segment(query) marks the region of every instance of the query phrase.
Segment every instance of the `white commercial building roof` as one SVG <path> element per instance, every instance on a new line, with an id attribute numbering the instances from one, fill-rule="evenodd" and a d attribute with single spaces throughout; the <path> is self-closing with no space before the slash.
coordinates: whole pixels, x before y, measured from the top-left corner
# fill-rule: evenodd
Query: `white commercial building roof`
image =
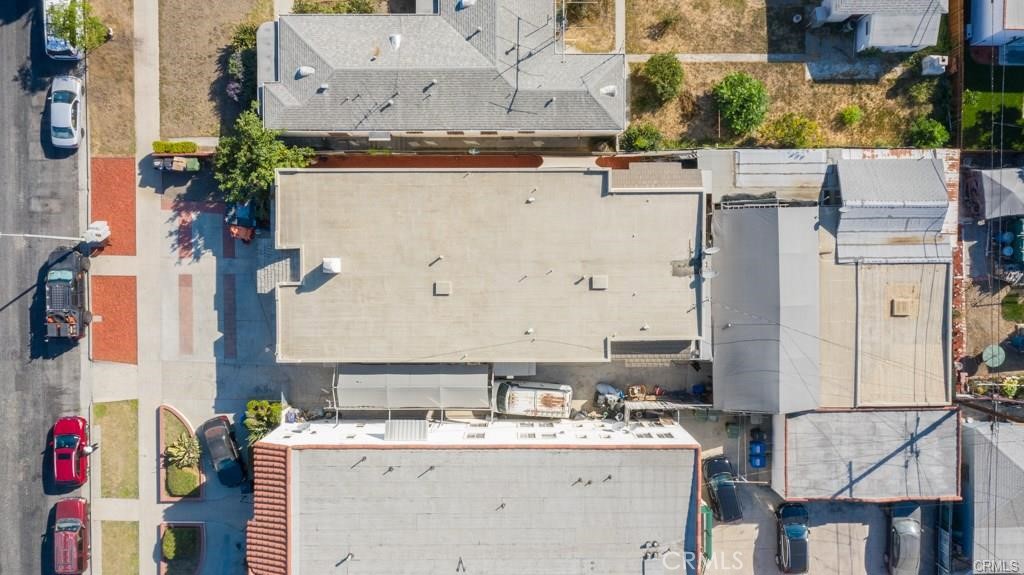
<path id="1" fill-rule="evenodd" d="M 701 173 L 679 169 L 640 168 L 643 177 L 613 177 L 603 169 L 395 170 L 279 170 L 275 219 L 277 248 L 300 250 L 301 281 L 277 289 L 277 357 L 284 362 L 432 363 L 437 362 L 579 362 L 608 360 L 611 341 L 701 339 L 701 283 L 691 259 L 703 239 L 704 195 Z M 341 258 L 341 274 L 327 275 L 319 269 L 325 256 Z"/>
<path id="2" fill-rule="evenodd" d="M 555 575 L 622 574 L 687 572 L 685 561 L 651 559 L 650 552 L 696 552 L 700 500 L 698 478 L 699 449 L 695 440 L 676 424 L 653 427 L 612 425 L 600 422 L 526 422 L 500 421 L 479 427 L 464 423 L 431 423 L 426 441 L 385 441 L 384 422 L 313 423 L 307 427 L 284 424 L 259 444 L 285 450 L 287 559 L 291 575 L 350 573 L 373 575 L 458 573 Z M 257 471 L 257 484 L 266 480 Z"/>

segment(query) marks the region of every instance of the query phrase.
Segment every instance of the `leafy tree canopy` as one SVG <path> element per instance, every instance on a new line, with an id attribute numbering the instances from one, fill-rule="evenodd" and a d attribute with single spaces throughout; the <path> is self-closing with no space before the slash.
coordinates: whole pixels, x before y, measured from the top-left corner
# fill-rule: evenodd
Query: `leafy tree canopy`
<path id="1" fill-rule="evenodd" d="M 71 0 L 66 4 L 56 3 L 50 6 L 47 14 L 49 22 L 49 29 L 51 34 L 68 42 L 71 46 L 87 52 L 100 46 L 107 41 L 107 28 L 99 18 L 95 16 L 91 5 L 86 0 Z"/>

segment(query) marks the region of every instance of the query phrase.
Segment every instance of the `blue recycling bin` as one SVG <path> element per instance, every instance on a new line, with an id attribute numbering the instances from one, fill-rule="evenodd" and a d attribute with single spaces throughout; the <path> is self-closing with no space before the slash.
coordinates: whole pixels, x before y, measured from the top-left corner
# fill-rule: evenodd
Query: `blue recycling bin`
<path id="1" fill-rule="evenodd" d="M 765 443 L 761 441 L 751 441 L 749 445 L 749 453 L 751 456 L 760 455 L 764 455 L 766 451 Z"/>
<path id="2" fill-rule="evenodd" d="M 757 455 L 751 454 L 749 458 L 749 463 L 751 468 L 759 469 L 765 467 L 766 463 L 766 459 L 764 455 Z"/>

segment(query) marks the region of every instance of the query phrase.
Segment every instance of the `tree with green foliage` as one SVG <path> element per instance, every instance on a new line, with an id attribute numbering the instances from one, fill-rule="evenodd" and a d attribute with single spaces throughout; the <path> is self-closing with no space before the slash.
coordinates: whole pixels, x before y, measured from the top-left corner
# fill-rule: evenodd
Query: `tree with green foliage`
<path id="1" fill-rule="evenodd" d="M 846 128 L 850 128 L 859 124 L 863 119 L 864 114 L 862 109 L 857 105 L 849 105 L 839 111 L 838 118 L 841 125 Z"/>
<path id="2" fill-rule="evenodd" d="M 50 33 L 56 37 L 61 38 L 77 49 L 88 52 L 104 44 L 108 38 L 108 29 L 99 18 L 94 15 L 92 6 L 85 0 L 69 0 L 67 4 L 55 3 L 48 8 L 47 15 Z"/>
<path id="3" fill-rule="evenodd" d="M 181 469 L 197 466 L 200 459 L 200 446 L 197 439 L 193 435 L 183 432 L 174 442 L 167 446 L 165 454 L 168 463 Z"/>
<path id="4" fill-rule="evenodd" d="M 620 141 L 624 150 L 629 151 L 653 151 L 658 149 L 663 139 L 662 135 L 658 129 L 652 124 L 648 122 L 632 123 L 623 134 Z"/>
<path id="5" fill-rule="evenodd" d="M 939 122 L 931 118 L 923 116 L 918 116 L 911 124 L 908 134 L 908 138 L 911 145 L 918 148 L 937 148 L 946 144 L 950 140 L 950 135 L 947 129 Z"/>
<path id="6" fill-rule="evenodd" d="M 737 135 L 747 135 L 753 133 L 763 122 L 768 110 L 769 98 L 765 84 L 749 74 L 742 72 L 736 72 L 728 75 L 714 87 L 712 92 L 717 105 L 729 128 Z"/>
<path id="7" fill-rule="evenodd" d="M 246 410 L 243 423 L 248 431 L 248 443 L 250 447 L 264 437 L 281 423 L 282 405 L 280 401 L 256 400 L 250 400 L 246 405 Z"/>
<path id="8" fill-rule="evenodd" d="M 313 155 L 313 149 L 290 146 L 278 139 L 279 132 L 265 128 L 257 112 L 257 103 L 253 102 L 252 106 L 236 119 L 232 135 L 220 138 L 217 150 L 214 175 L 228 202 L 239 203 L 250 202 L 258 220 L 266 219 L 269 215 L 269 208 L 275 168 L 299 168 L 308 166 Z"/>
<path id="9" fill-rule="evenodd" d="M 792 113 L 787 113 L 782 116 L 770 122 L 761 129 L 760 134 L 761 138 L 770 144 L 783 148 L 806 148 L 820 146 L 822 139 L 822 135 L 820 127 L 816 122 L 798 114 Z"/>
<path id="10" fill-rule="evenodd" d="M 680 93 L 684 76 L 682 65 L 674 54 L 670 53 L 654 54 L 645 62 L 641 71 L 641 75 L 651 87 L 660 105 L 677 97 Z"/>

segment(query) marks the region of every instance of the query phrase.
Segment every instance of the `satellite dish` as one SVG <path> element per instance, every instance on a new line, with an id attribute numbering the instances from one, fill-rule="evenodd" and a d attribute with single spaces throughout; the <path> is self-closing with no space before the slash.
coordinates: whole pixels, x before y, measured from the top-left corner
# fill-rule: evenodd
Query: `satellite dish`
<path id="1" fill-rule="evenodd" d="M 982 353 L 982 361 L 990 368 L 995 368 L 1001 366 L 1004 362 L 1006 358 L 1006 352 L 999 344 L 994 344 L 986 347 Z"/>
<path id="2" fill-rule="evenodd" d="M 717 246 L 709 246 L 704 248 L 703 252 L 705 253 L 703 254 L 711 255 L 715 254 L 719 252 L 721 248 Z"/>

